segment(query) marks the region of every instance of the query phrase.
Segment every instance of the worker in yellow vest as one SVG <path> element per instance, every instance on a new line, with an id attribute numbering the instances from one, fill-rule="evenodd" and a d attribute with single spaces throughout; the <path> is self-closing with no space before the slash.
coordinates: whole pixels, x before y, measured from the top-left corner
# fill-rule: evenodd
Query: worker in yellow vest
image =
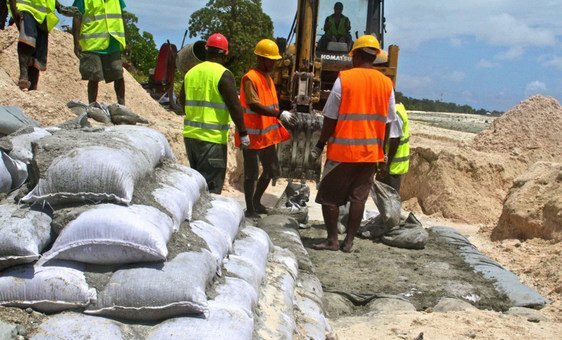
<path id="1" fill-rule="evenodd" d="M 318 43 L 320 49 L 325 50 L 329 42 L 344 42 L 349 44 L 351 41 L 351 33 L 350 35 L 351 26 L 349 18 L 342 14 L 343 10 L 343 4 L 340 2 L 336 2 L 334 5 L 334 13 L 326 17 L 323 29 L 324 29 L 325 33 L 321 38 Z"/>
<path id="2" fill-rule="evenodd" d="M 270 75 L 273 70 L 275 61 L 281 59 L 278 46 L 275 42 L 269 39 L 262 39 L 255 47 L 254 53 L 257 57 L 257 67 L 249 70 L 242 78 L 240 90 L 240 98 L 244 113 L 244 120 L 250 140 L 249 147 L 243 150 L 244 164 L 244 190 L 246 205 L 246 217 L 259 218 L 259 214 L 266 214 L 268 209 L 261 203 L 261 199 L 272 179 L 279 177 L 280 173 L 276 147 L 277 144 L 290 138 L 290 134 L 281 122 L 290 123 L 293 115 L 290 111 L 280 111 L 274 82 Z M 260 176 L 258 163 L 262 163 L 262 171 Z M 239 146 L 239 138 L 236 134 L 236 145 Z"/>
<path id="3" fill-rule="evenodd" d="M 10 11 L 13 19 L 19 30 L 19 36 L 17 50 L 20 73 L 18 83 L 19 88 L 23 90 L 36 90 L 38 83 L 40 71 L 46 71 L 48 48 L 48 35 L 50 30 L 57 24 L 59 20 L 55 13 L 55 9 L 60 10 L 60 4 L 55 0 L 10 0 Z"/>
<path id="4" fill-rule="evenodd" d="M 201 173 L 206 180 L 210 192 L 220 194 L 222 190 L 226 173 L 227 157 L 227 144 L 229 133 L 230 121 L 234 122 L 240 137 L 242 147 L 246 147 L 251 143 L 244 123 L 242 109 L 238 96 L 233 74 L 224 65 L 228 51 L 228 41 L 221 33 L 215 33 L 209 37 L 206 44 L 207 54 L 207 60 L 191 68 L 186 74 L 184 80 L 184 95 L 180 97 L 180 103 L 184 104 L 185 115 L 183 133 L 187 156 L 191 167 Z"/>
<path id="5" fill-rule="evenodd" d="M 74 52 L 80 60 L 80 71 L 82 80 L 88 80 L 88 100 L 90 104 L 97 101 L 99 81 L 113 82 L 118 104 L 125 105 L 125 84 L 123 76 L 123 65 L 120 53 L 125 49 L 126 45 L 123 15 L 125 4 L 123 0 L 75 0 L 72 6 L 76 6 L 82 15 L 73 17 Z"/>
<path id="6" fill-rule="evenodd" d="M 376 169 L 384 160 L 384 151 L 383 146 L 387 137 L 386 130 L 396 118 L 394 93 L 392 81 L 381 72 L 373 68 L 373 62 L 380 51 L 379 41 L 373 35 L 364 35 L 356 40 L 350 53 L 352 58 L 353 68 L 341 71 L 334 84 L 323 110 L 324 118 L 322 130 L 317 144 L 311 151 L 311 158 L 317 159 L 327 143 L 327 159 L 315 202 L 322 204 L 322 212 L 328 235 L 326 242 L 312 246 L 315 250 L 340 250 L 350 252 L 363 215 L 365 204 L 373 184 Z M 339 245 L 337 224 L 340 205 L 350 204 L 347 234 L 341 246 Z"/>
<path id="7" fill-rule="evenodd" d="M 402 176 L 408 172 L 409 168 L 410 151 L 409 142 L 410 137 L 409 130 L 409 122 L 407 113 L 404 104 L 400 103 L 396 105 L 397 120 L 391 125 L 390 135 L 386 147 L 386 156 L 387 154 L 385 165 L 381 170 L 380 175 L 377 180 L 394 188 L 399 194 L 401 184 Z"/>

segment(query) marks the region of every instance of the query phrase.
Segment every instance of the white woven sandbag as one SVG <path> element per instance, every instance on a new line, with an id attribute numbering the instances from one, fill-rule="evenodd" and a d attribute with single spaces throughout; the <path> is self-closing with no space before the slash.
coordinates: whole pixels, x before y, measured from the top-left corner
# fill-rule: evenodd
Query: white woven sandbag
<path id="1" fill-rule="evenodd" d="M 14 159 L 7 154 L 2 151 L 0 151 L 1 156 L 0 161 L 8 172 L 11 177 L 11 186 L 10 190 L 14 190 L 18 188 L 26 182 L 28 175 L 27 166 L 24 162 Z M 2 182 L 2 165 L 0 165 L 0 188 L 3 187 Z M 4 192 L 1 189 L 0 192 Z"/>
<path id="2" fill-rule="evenodd" d="M 51 217 L 44 213 L 32 210 L 12 204 L 2 204 L 0 207 L 0 270 L 7 268 L 14 265 L 33 262 L 39 258 L 40 252 L 50 242 L 51 222 Z"/>
<path id="3" fill-rule="evenodd" d="M 81 314 L 76 313 L 66 312 L 47 317 L 38 327 L 30 339 L 37 340 L 73 340 L 77 339 L 100 340 L 117 340 L 125 338 L 118 322 L 109 319 Z"/>
<path id="4" fill-rule="evenodd" d="M 154 129 L 142 126 L 122 125 L 106 128 L 107 132 L 115 134 L 127 139 L 129 144 L 145 153 L 148 159 L 159 159 L 168 158 L 174 160 L 176 159 L 165 136 L 160 132 Z"/>
<path id="5" fill-rule="evenodd" d="M 204 250 L 200 252 L 188 252 L 177 255 L 173 260 L 160 265 L 144 265 L 140 267 L 121 269 L 114 273 L 103 291 L 99 293 L 97 303 L 86 310 L 87 314 L 101 315 L 123 319 L 152 321 L 193 314 L 203 314 L 208 311 L 205 289 L 217 272 L 216 263 L 210 252 Z"/>
<path id="6" fill-rule="evenodd" d="M 206 182 L 203 176 L 191 168 L 175 163 L 156 169 L 155 174 L 158 182 L 152 194 L 154 198 L 165 210 L 169 212 L 173 219 L 175 224 L 175 230 L 179 229 L 179 225 L 185 220 L 192 220 L 193 205 L 197 202 L 201 194 L 206 188 Z"/>
<path id="7" fill-rule="evenodd" d="M 173 225 L 171 218 L 154 207 L 141 205 L 123 206 L 108 204 L 103 204 L 82 213 L 65 227 L 57 238 L 50 250 L 43 255 L 42 262 L 54 259 L 63 259 L 86 263 L 101 264 L 120 264 L 141 262 L 164 261 L 168 253 L 166 245 L 172 233 Z"/>
<path id="8" fill-rule="evenodd" d="M 225 281 L 215 286 L 214 288 L 216 295 L 213 300 L 216 306 L 228 307 L 232 307 L 243 310 L 249 317 L 253 317 L 253 311 L 258 299 L 258 294 L 249 283 L 241 279 L 232 277 L 225 277 Z"/>
<path id="9" fill-rule="evenodd" d="M 254 264 L 252 260 L 238 255 L 231 254 L 225 262 L 224 264 L 224 268 L 226 271 L 226 276 L 229 276 L 242 279 L 250 284 L 255 292 L 258 292 L 261 284 L 265 275 L 265 270 L 261 270 Z"/>
<path id="10" fill-rule="evenodd" d="M 208 209 L 205 219 L 212 225 L 228 233 L 233 240 L 238 233 L 239 228 L 244 218 L 244 213 L 242 207 L 234 199 L 220 196 L 218 195 L 212 195 L 213 199 L 211 202 L 212 207 Z"/>
<path id="11" fill-rule="evenodd" d="M 201 220 L 191 221 L 190 226 L 191 230 L 198 236 L 204 240 L 209 248 L 210 251 L 213 255 L 216 260 L 218 265 L 221 266 L 224 258 L 226 257 L 232 246 L 232 240 L 228 234 L 221 230 Z"/>
<path id="12" fill-rule="evenodd" d="M 234 248 L 234 254 L 242 256 L 252 261 L 260 271 L 265 271 L 265 269 L 271 245 L 268 235 L 262 230 L 258 228 L 249 226 L 242 229 L 240 233 L 239 238 L 235 240 L 233 248 Z"/>
<path id="13" fill-rule="evenodd" d="M 10 173 L 4 163 L 2 159 L 2 157 L 0 157 L 0 193 L 9 193 L 11 189 L 12 185 L 12 177 Z M 4 154 L 2 151 L 2 155 Z"/>
<path id="14" fill-rule="evenodd" d="M 0 305 L 24 308 L 30 307 L 38 311 L 48 313 L 58 312 L 64 310 L 84 307 L 96 300 L 96 294 L 95 289 L 89 289 L 84 276 L 83 272 L 72 268 L 56 266 L 41 267 L 29 265 L 24 265 L 5 271 L 0 274 Z"/>
<path id="15" fill-rule="evenodd" d="M 31 143 L 40 139 L 52 135 L 47 130 L 42 128 L 34 127 L 31 132 L 27 133 L 17 134 L 6 137 L 12 142 L 12 149 L 9 153 L 9 156 L 13 158 L 21 161 L 29 165 L 33 157 L 32 147 Z"/>
<path id="16" fill-rule="evenodd" d="M 146 338 L 150 340 L 186 339 L 209 340 L 223 339 L 236 340 L 251 340 L 254 328 L 254 322 L 245 312 L 239 309 L 220 306 L 215 306 L 214 302 L 209 301 L 209 315 L 206 319 L 185 317 L 172 319 L 155 326 Z"/>

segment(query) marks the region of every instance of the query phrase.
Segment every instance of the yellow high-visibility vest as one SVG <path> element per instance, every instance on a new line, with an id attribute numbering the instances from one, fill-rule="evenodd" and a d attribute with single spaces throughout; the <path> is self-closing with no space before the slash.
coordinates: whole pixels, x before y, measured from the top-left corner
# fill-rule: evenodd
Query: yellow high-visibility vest
<path id="1" fill-rule="evenodd" d="M 410 152 L 409 141 L 410 137 L 409 130 L 409 123 L 407 113 L 405 108 L 403 104 L 399 103 L 400 104 L 396 104 L 396 112 L 401 118 L 403 123 L 402 127 L 403 135 L 400 140 L 400 143 L 396 153 L 390 165 L 389 172 L 392 175 L 399 175 L 407 173 L 409 169 L 409 164 Z"/>
<path id="2" fill-rule="evenodd" d="M 55 13 L 55 0 L 16 0 L 16 8 L 20 11 L 25 11 L 31 14 L 37 22 L 41 24 L 46 21 L 46 25 L 49 32 L 59 21 L 59 20 Z"/>
<path id="3" fill-rule="evenodd" d="M 80 45 L 83 51 L 101 51 L 105 50 L 109 47 L 111 37 L 115 38 L 119 43 L 122 51 L 126 45 L 124 25 L 121 6 L 119 0 L 84 0 L 84 7 L 85 11 L 82 17 L 82 22 L 80 34 Z"/>

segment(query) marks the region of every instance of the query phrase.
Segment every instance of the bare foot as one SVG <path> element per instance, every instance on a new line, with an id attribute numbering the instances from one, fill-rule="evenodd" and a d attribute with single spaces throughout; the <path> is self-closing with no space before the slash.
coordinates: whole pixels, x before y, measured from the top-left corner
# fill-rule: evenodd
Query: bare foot
<path id="1" fill-rule="evenodd" d="M 255 219 L 259 219 L 262 217 L 254 211 L 247 211 L 246 209 L 245 213 L 245 217 L 248 218 Z"/>
<path id="2" fill-rule="evenodd" d="M 30 81 L 26 79 L 19 79 L 18 84 L 18 85 L 21 90 L 28 89 L 31 85 Z"/>
<path id="3" fill-rule="evenodd" d="M 324 250 L 337 251 L 339 250 L 339 246 L 338 244 L 334 244 L 327 242 L 323 242 L 325 243 L 316 244 L 311 246 L 312 249 L 319 250 Z"/>
<path id="4" fill-rule="evenodd" d="M 353 246 L 353 241 L 349 242 L 342 242 L 341 247 L 340 246 L 341 251 L 346 253 L 350 253 Z"/>
<path id="5" fill-rule="evenodd" d="M 261 214 L 267 214 L 267 208 L 260 203 L 256 204 L 254 202 L 254 209 L 256 213 Z"/>

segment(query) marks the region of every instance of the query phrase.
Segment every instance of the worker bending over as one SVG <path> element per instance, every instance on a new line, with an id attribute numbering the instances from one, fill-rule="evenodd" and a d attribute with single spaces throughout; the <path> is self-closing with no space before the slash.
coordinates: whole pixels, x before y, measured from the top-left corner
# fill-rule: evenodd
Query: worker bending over
<path id="1" fill-rule="evenodd" d="M 267 213 L 266 207 L 261 204 L 261 199 L 271 180 L 278 177 L 280 173 L 277 155 L 276 144 L 289 139 L 290 135 L 281 122 L 290 123 L 292 116 L 292 112 L 279 110 L 278 99 L 274 83 L 270 75 L 273 70 L 275 61 L 281 59 L 278 46 L 273 40 L 264 39 L 257 43 L 254 53 L 257 57 L 257 67 L 248 71 L 243 77 L 241 82 L 240 95 L 241 104 L 244 109 L 244 120 L 250 140 L 248 148 L 243 150 L 244 164 L 244 190 L 246 205 L 246 217 L 256 218 L 261 214 Z M 258 180 L 260 161 L 262 166 L 262 172 Z M 239 143 L 238 137 L 235 142 Z"/>
<path id="2" fill-rule="evenodd" d="M 209 37 L 206 44 L 207 54 L 207 60 L 191 68 L 186 74 L 184 80 L 184 95 L 179 98 L 184 101 L 185 115 L 183 133 L 187 156 L 191 167 L 201 173 L 206 181 L 210 192 L 220 194 L 222 190 L 226 173 L 227 155 L 227 144 L 229 133 L 229 124 L 231 120 L 235 123 L 243 148 L 247 147 L 250 143 L 244 122 L 240 103 L 237 93 L 233 74 L 224 65 L 228 51 L 228 41 L 221 33 L 215 33 Z"/>
<path id="3" fill-rule="evenodd" d="M 314 249 L 339 250 L 350 252 L 363 215 L 365 204 L 372 186 L 377 165 L 384 162 L 384 146 L 387 125 L 396 119 L 392 80 L 373 68 L 373 62 L 380 51 L 379 41 L 373 35 L 365 35 L 356 40 L 350 53 L 353 65 L 352 69 L 341 71 L 334 85 L 324 108 L 324 122 L 318 142 L 311 152 L 311 157 L 317 160 L 327 142 L 327 159 L 315 202 L 322 204 L 322 212 L 328 235 L 326 242 L 312 246 Z M 350 201 L 350 207 L 347 234 L 341 246 L 339 245 L 337 224 L 340 206 Z"/>

